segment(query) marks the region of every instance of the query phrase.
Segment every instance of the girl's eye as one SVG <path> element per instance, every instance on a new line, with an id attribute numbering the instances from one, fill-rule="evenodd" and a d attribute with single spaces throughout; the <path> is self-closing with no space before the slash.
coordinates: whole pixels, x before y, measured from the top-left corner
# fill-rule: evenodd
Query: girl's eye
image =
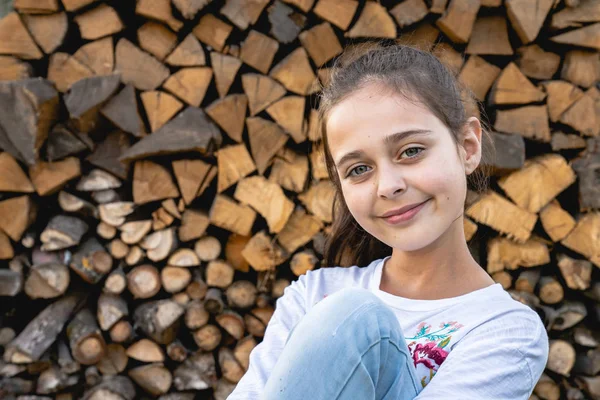
<path id="1" fill-rule="evenodd" d="M 415 158 L 419 156 L 425 149 L 420 147 L 411 147 L 400 153 L 403 154 L 405 153 L 408 154 L 408 158 Z M 364 168 L 369 168 L 365 165 L 360 165 L 356 167 L 352 169 L 351 169 L 347 176 L 350 177 L 350 176 L 355 177 L 362 175 L 362 174 L 359 169 Z M 356 170 L 358 174 L 353 174 Z"/>

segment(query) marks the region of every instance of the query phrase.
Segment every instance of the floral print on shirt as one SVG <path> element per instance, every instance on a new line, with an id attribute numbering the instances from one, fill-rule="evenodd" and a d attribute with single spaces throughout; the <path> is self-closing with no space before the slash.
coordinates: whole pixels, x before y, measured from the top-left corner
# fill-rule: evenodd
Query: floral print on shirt
<path id="1" fill-rule="evenodd" d="M 417 327 L 417 331 L 415 335 L 411 337 L 405 337 L 406 342 L 413 358 L 413 362 L 417 372 L 417 376 L 421 377 L 421 384 L 424 388 L 431 380 L 450 352 L 444 349 L 450 342 L 453 333 L 464 326 L 455 321 L 441 323 L 436 331 L 432 331 L 431 325 L 425 322 L 421 322 Z"/>

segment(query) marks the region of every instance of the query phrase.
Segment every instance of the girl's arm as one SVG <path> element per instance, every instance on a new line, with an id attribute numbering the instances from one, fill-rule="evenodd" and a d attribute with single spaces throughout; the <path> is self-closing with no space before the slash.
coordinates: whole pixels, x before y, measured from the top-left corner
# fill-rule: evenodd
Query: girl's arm
<path id="1" fill-rule="evenodd" d="M 432 379 L 414 400 L 437 400 L 443 398 L 502 400 L 506 399 L 519 400 L 528 400 L 547 363 L 549 348 L 547 332 L 539 316 L 532 310 L 519 310 L 487 323 L 465 335 L 455 346 Z"/>
<path id="2" fill-rule="evenodd" d="M 248 369 L 241 379 L 232 393 L 228 396 L 226 400 L 252 400 L 261 398 L 264 386 L 272 370 L 282 351 L 289 333 L 296 324 L 306 313 L 305 291 L 307 274 L 303 274 L 284 289 L 284 293 L 276 302 L 274 314 L 268 324 L 262 341 L 251 351 L 249 358 L 249 365 Z"/>

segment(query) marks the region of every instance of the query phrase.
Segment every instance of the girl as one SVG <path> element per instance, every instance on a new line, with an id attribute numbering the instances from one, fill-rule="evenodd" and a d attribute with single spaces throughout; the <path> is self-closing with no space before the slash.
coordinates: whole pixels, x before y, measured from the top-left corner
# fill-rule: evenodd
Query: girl
<path id="1" fill-rule="evenodd" d="M 337 192 L 335 217 L 325 255 L 327 265 L 352 264 L 309 271 L 286 288 L 268 325 L 263 340 L 251 351 L 249 368 L 228 399 L 361 399 L 480 399 L 527 400 L 544 369 L 548 355 L 548 336 L 537 312 L 515 300 L 479 266 L 470 253 L 464 236 L 463 219 L 468 180 L 481 185 L 482 136 L 487 135 L 477 118 L 467 116 L 460 88 L 451 72 L 432 54 L 407 46 L 378 44 L 357 55 L 347 52 L 336 60 L 330 83 L 321 93 L 320 114 L 327 169 Z"/>

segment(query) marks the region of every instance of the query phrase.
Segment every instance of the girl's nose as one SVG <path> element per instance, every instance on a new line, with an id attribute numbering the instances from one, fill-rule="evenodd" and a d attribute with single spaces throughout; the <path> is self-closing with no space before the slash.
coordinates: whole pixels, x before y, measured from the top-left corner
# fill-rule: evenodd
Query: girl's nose
<path id="1" fill-rule="evenodd" d="M 405 191 L 406 187 L 406 181 L 397 169 L 392 168 L 388 166 L 379 169 L 378 179 L 377 182 L 378 186 L 377 191 L 378 196 L 389 199 L 394 197 Z"/>

